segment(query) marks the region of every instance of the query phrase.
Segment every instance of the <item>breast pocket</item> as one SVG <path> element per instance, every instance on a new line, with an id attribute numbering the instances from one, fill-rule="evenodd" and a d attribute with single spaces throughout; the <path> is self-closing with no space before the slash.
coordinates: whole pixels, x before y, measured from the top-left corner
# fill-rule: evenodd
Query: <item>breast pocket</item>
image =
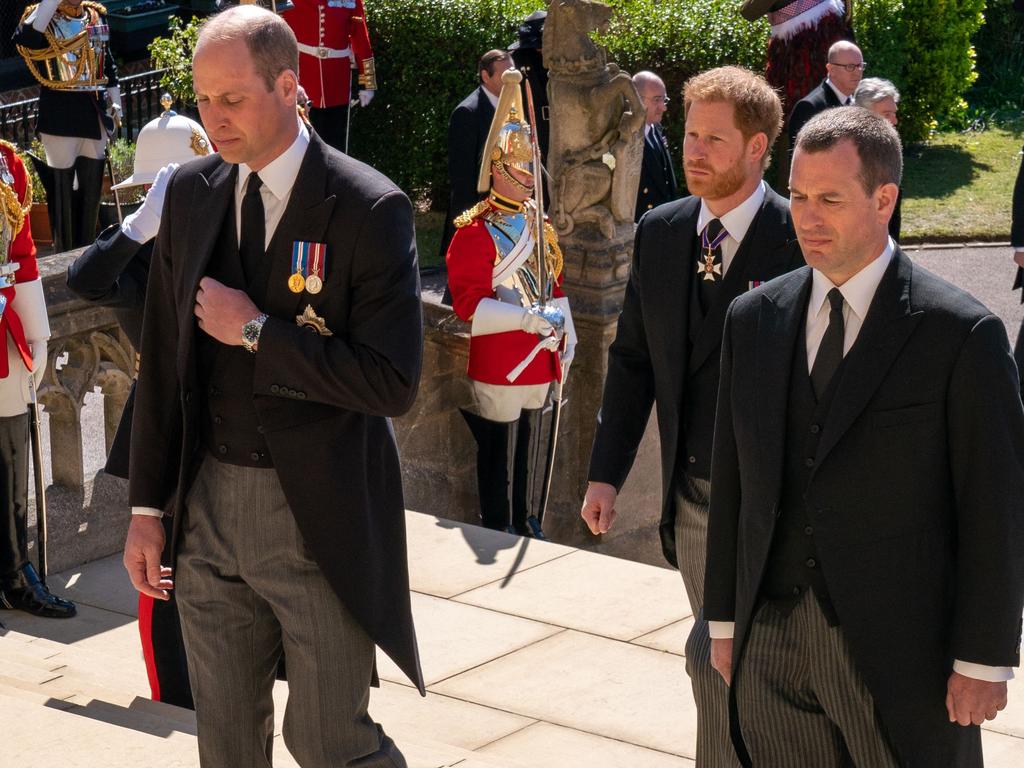
<path id="1" fill-rule="evenodd" d="M 872 423 L 877 428 L 889 428 L 936 420 L 942 415 L 942 402 L 929 402 L 892 409 L 880 410 L 872 412 Z"/>

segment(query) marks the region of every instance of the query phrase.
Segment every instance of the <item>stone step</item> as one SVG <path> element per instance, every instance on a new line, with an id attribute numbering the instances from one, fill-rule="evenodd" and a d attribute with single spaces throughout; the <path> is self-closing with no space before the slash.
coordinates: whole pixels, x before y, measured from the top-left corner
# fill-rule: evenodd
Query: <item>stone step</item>
<path id="1" fill-rule="evenodd" d="M 57 759 L 68 749 L 75 751 L 70 761 L 62 760 L 61 766 L 84 766 L 135 767 L 140 756 L 151 762 L 158 756 L 161 766 L 196 766 L 194 714 L 190 711 L 151 700 L 131 689 L 118 688 L 118 675 L 103 675 L 116 669 L 116 658 L 106 659 L 101 670 L 85 667 L 105 655 L 10 631 L 0 639 L 0 721 L 26 723 L 0 744 L 0 765 L 37 764 L 58 764 Z M 398 732 L 392 733 L 412 768 L 528 768 L 523 764 L 509 759 L 476 753 L 462 748 L 420 737 L 411 739 Z M 275 764 L 284 768 L 298 768 L 280 738 L 275 743 Z M 60 748 L 52 748 L 46 733 L 55 732 Z M 118 747 L 112 751 L 107 746 L 115 739 Z"/>

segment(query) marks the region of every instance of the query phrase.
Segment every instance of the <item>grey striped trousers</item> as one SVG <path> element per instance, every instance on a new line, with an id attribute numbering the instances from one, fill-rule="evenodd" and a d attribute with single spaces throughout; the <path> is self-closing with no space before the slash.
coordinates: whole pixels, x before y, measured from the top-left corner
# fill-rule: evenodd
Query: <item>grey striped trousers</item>
<path id="1" fill-rule="evenodd" d="M 734 682 L 742 735 L 754 766 L 768 768 L 895 768 L 899 765 L 886 739 L 871 696 L 856 669 L 841 627 L 830 627 L 812 593 L 808 590 L 786 618 L 766 602 L 756 613 Z"/>
<path id="2" fill-rule="evenodd" d="M 272 693 L 280 652 L 285 652 L 289 691 L 282 732 L 286 746 L 302 768 L 407 768 L 402 754 L 367 713 L 375 644 L 340 601 L 309 554 L 274 470 L 227 465 L 207 456 L 189 494 L 175 576 L 177 596 L 196 709 L 200 760 L 202 768 L 271 768 L 274 719 Z"/>
<path id="3" fill-rule="evenodd" d="M 728 713 L 728 689 L 721 676 L 710 664 L 710 641 L 707 622 L 700 618 L 703 602 L 708 523 L 710 481 L 684 475 L 676 491 L 675 499 L 676 507 L 675 538 L 677 561 L 695 621 L 685 645 L 686 670 L 691 680 L 698 716 L 696 768 L 739 768 L 739 763 L 729 736 Z"/>

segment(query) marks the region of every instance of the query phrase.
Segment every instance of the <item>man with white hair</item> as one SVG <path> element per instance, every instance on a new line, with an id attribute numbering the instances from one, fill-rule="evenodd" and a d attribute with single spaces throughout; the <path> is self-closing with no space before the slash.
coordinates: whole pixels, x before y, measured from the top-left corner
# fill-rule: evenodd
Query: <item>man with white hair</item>
<path id="1" fill-rule="evenodd" d="M 827 75 L 820 85 L 794 105 L 789 121 L 788 132 L 791 148 L 795 146 L 799 130 L 813 117 L 828 108 L 853 105 L 853 95 L 861 79 L 866 66 L 861 51 L 858 46 L 848 40 L 842 40 L 835 43 L 829 48 L 826 67 Z"/>
<path id="2" fill-rule="evenodd" d="M 864 78 L 858 85 L 854 95 L 854 104 L 877 114 L 895 127 L 898 123 L 898 106 L 900 99 L 900 93 L 891 81 L 881 78 Z M 900 187 L 895 209 L 889 223 L 889 234 L 897 243 L 900 238 L 901 222 L 902 186 Z"/>
<path id="3" fill-rule="evenodd" d="M 669 101 L 663 80 L 651 71 L 640 71 L 633 76 L 633 81 L 646 111 L 644 151 L 635 214 L 636 222 L 646 211 L 675 199 L 679 194 L 670 152 L 661 122 Z"/>

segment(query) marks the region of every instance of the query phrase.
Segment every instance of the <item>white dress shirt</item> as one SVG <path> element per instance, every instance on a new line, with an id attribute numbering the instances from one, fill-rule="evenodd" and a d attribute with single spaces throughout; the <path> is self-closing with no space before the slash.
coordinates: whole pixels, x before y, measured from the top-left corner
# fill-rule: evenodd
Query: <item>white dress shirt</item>
<path id="1" fill-rule="evenodd" d="M 262 182 L 261 193 L 265 216 L 265 247 L 269 247 L 272 237 L 285 211 L 299 170 L 310 141 L 310 135 L 305 125 L 300 122 L 298 134 L 289 148 L 258 172 Z M 247 182 L 252 170 L 246 163 L 238 164 L 238 174 L 234 194 L 236 231 L 239 241 L 241 240 L 241 208 Z M 163 511 L 157 508 L 136 506 L 132 508 L 132 515 L 163 517 Z"/>
<path id="2" fill-rule="evenodd" d="M 722 276 L 726 274 L 753 220 L 762 206 L 766 193 L 766 185 L 762 180 L 750 196 L 739 205 L 721 216 L 716 216 L 709 208 L 706 201 L 702 199 L 697 222 L 697 232 L 698 238 L 711 220 L 718 218 L 728 235 L 721 244 L 720 248 L 722 255 Z"/>
<path id="3" fill-rule="evenodd" d="M 843 310 L 844 330 L 843 356 L 849 352 L 857 338 L 878 286 L 894 254 L 895 245 L 890 237 L 883 252 L 859 272 L 838 287 L 844 298 Z M 837 287 L 823 274 L 817 270 L 812 270 L 812 287 L 809 301 L 805 328 L 807 353 L 807 371 L 811 370 L 829 322 L 830 304 L 827 299 L 828 292 Z M 1006 681 L 1014 677 L 1011 667 L 993 667 L 954 659 L 953 670 L 965 676 L 992 682 Z M 714 639 L 728 639 L 734 637 L 734 622 L 712 621 L 708 623 L 710 637 Z"/>
<path id="4" fill-rule="evenodd" d="M 485 87 L 481 86 L 483 89 L 484 93 L 494 109 L 496 109 L 498 104 L 498 97 Z"/>
<path id="5" fill-rule="evenodd" d="M 826 82 L 839 100 L 841 105 L 852 105 L 852 94 L 848 95 L 842 93 L 829 78 L 826 78 Z"/>

